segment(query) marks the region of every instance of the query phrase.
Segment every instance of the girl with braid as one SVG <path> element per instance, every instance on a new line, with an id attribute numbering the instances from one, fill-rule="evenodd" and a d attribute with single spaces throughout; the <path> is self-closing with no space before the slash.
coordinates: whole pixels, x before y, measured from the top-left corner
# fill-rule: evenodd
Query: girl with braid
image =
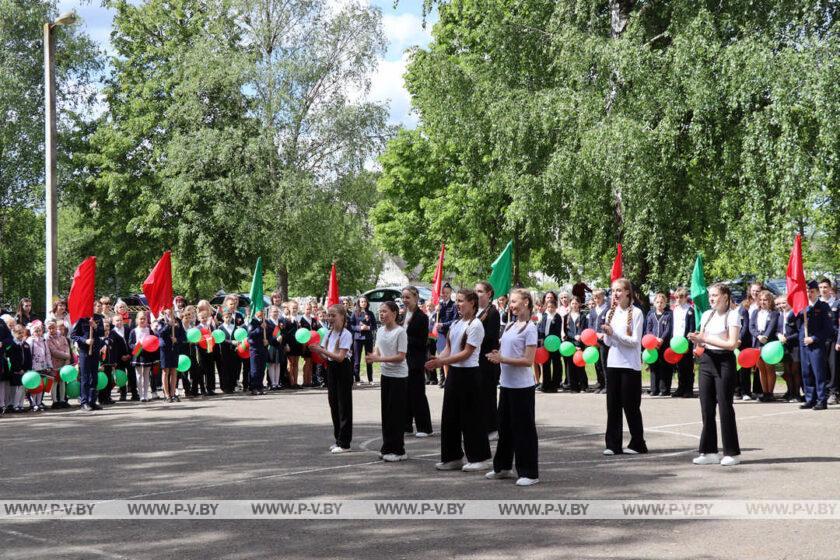
<path id="1" fill-rule="evenodd" d="M 601 328 L 604 341 L 611 348 L 607 360 L 606 376 L 607 386 L 607 422 L 604 455 L 648 453 L 644 438 L 642 416 L 640 411 L 642 379 L 641 374 L 641 343 L 644 319 L 642 310 L 632 304 L 632 296 L 631 283 L 625 278 L 618 278 L 612 284 L 612 303 Z M 631 438 L 626 448 L 622 447 L 623 428 L 622 411 L 627 420 Z"/>
<path id="2" fill-rule="evenodd" d="M 318 354 L 327 361 L 327 378 L 328 398 L 334 430 L 335 443 L 330 447 L 330 452 L 334 454 L 349 452 L 352 435 L 352 402 L 353 368 L 351 361 L 353 342 L 353 336 L 347 328 L 347 310 L 342 304 L 333 304 L 327 312 L 331 328 L 327 336 L 322 339 L 321 346 L 311 346 L 310 350 Z"/>
<path id="3" fill-rule="evenodd" d="M 448 331 L 445 348 L 438 357 L 430 360 L 425 365 L 426 369 L 437 369 L 447 365 L 449 369 L 444 387 L 443 407 L 441 425 L 441 461 L 435 465 L 438 470 L 484 471 L 492 466 L 489 442 L 485 423 L 481 414 L 479 353 L 484 337 L 484 328 L 482 322 L 476 318 L 479 302 L 478 295 L 472 290 L 462 289 L 458 291 L 456 303 L 461 318 L 452 323 Z M 466 453 L 467 463 L 463 459 Z"/>

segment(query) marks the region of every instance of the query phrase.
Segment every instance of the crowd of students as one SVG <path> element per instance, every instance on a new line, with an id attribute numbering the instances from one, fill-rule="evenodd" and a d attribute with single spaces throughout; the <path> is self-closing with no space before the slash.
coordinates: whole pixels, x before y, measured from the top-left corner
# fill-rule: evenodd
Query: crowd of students
<path id="1" fill-rule="evenodd" d="M 593 391 L 606 394 L 605 455 L 647 453 L 641 412 L 643 335 L 652 335 L 662 349 L 676 336 L 686 337 L 691 345 L 675 364 L 665 359 L 663 351 L 650 366 L 649 396 L 695 397 L 695 362 L 700 363 L 698 386 L 703 423 L 697 464 L 738 465 L 739 448 L 733 399 L 775 401 L 776 368 L 760 359 L 754 368 L 737 368 L 736 351 L 780 341 L 785 349 L 781 373 L 788 387 L 781 400 L 802 403 L 800 408 L 822 410 L 837 402 L 840 304 L 828 279 L 808 283 L 809 306 L 797 315 L 760 284 L 752 284 L 745 302 L 735 303 L 727 286 L 719 283 L 708 289 L 711 308 L 698 318 L 684 288 L 676 289 L 673 307 L 664 293 L 656 294 L 648 311 L 624 278 L 612 282 L 609 303 L 603 290 L 594 290 L 586 310 L 581 293 L 547 291 L 538 303 L 531 292 L 519 288 L 494 300 L 492 285 L 483 281 L 452 296 L 452 286 L 444 285 L 439 306 L 421 305 L 416 287 L 405 287 L 401 301 L 383 303 L 376 318 L 364 297 L 323 308 L 317 301 L 285 302 L 273 293 L 270 306 L 246 319 L 234 294 L 217 309 L 204 299 L 193 306 L 180 297 L 156 319 L 143 310 L 131 316 L 125 303 L 104 297 L 96 301 L 93 319 L 83 318 L 71 326 L 65 301 L 57 301 L 44 323 L 32 313 L 30 300 L 22 300 L 15 316 L 3 315 L 0 328 L 0 412 L 42 411 L 44 391 L 28 391 L 21 385 L 24 372 L 34 371 L 51 380 L 51 408 L 68 408 L 67 385 L 56 372 L 78 360 L 81 384 L 79 400 L 83 410 L 95 410 L 111 403 L 117 369 L 128 373 L 127 382 L 119 388 L 119 400 L 180 402 L 179 383 L 184 397 L 216 396 L 216 379 L 223 394 L 241 390 L 255 396 L 283 388 L 326 387 L 334 430 L 331 454 L 350 451 L 353 419 L 352 388 L 361 383 L 362 354 L 369 384 L 373 384 L 373 363 L 380 363 L 382 434 L 381 459 L 392 463 L 406 460 L 405 433 L 424 438 L 434 433 L 425 385 L 438 383 L 444 390 L 440 427 L 441 457 L 437 470 L 487 471 L 487 479 L 512 478 L 514 457 L 519 486 L 538 483 L 538 445 L 534 414 L 536 390 L 545 393 Z M 594 365 L 597 383 L 590 388 L 586 368 L 554 351 L 542 365 L 535 364 L 536 351 L 553 335 L 582 349 L 585 329 L 596 331 L 599 359 Z M 223 334 L 221 342 L 190 343 L 186 335 L 193 327 Z M 326 329 L 318 344 L 300 343 L 295 335 L 300 328 L 316 331 Z M 716 414 L 720 415 L 723 455 L 718 454 Z M 155 350 L 144 349 L 142 342 L 152 335 L 159 339 Z M 242 327 L 248 332 L 245 355 L 236 331 Z M 109 381 L 101 391 L 95 388 L 100 369 Z M 626 418 L 631 438 L 624 446 L 622 417 Z M 189 368 L 178 367 L 183 356 L 189 356 Z M 490 441 L 498 439 L 495 457 L 491 455 Z"/>

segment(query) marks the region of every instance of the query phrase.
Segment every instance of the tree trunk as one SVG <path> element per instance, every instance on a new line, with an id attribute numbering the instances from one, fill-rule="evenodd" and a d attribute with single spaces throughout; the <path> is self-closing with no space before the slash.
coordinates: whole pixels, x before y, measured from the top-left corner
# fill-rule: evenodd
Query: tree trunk
<path id="1" fill-rule="evenodd" d="M 519 243 L 518 234 L 515 229 L 513 237 L 513 274 L 512 285 L 515 286 L 519 284 L 520 280 L 520 250 Z"/>
<path id="2" fill-rule="evenodd" d="M 614 38 L 618 37 L 625 29 L 629 20 L 630 14 L 634 5 L 634 0 L 610 0 L 611 28 L 611 37 Z"/>
<path id="3" fill-rule="evenodd" d="M 634 5 L 634 0 L 611 0 L 609 5 L 611 17 L 611 37 L 614 39 L 618 38 L 625 29 L 628 23 L 630 15 Z M 617 243 L 623 243 L 623 222 L 622 195 L 620 187 L 614 185 L 613 194 L 613 211 L 615 222 L 615 235 Z M 609 114 L 616 98 L 619 85 L 621 82 L 621 77 L 617 70 L 613 70 L 610 77 L 611 86 L 606 105 L 606 112 Z"/>
<path id="4" fill-rule="evenodd" d="M 284 301 L 288 301 L 288 296 L 289 292 L 288 287 L 288 270 L 285 264 L 281 262 L 278 266 L 276 272 L 276 277 L 277 289 L 280 293 L 281 299 Z"/>

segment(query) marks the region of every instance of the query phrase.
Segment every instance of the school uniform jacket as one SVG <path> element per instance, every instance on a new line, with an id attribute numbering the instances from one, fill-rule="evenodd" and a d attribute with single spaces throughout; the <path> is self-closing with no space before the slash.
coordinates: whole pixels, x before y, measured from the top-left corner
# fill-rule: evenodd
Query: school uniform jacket
<path id="1" fill-rule="evenodd" d="M 441 328 L 439 330 L 439 335 L 448 335 L 450 326 L 459 318 L 456 305 L 454 301 L 451 300 L 447 301 L 441 301 L 439 314 L 436 318 L 436 322 L 441 324 Z"/>
<path id="2" fill-rule="evenodd" d="M 426 360 L 427 342 L 430 328 L 430 319 L 423 311 L 418 308 L 413 313 L 407 324 L 403 324 L 407 335 L 407 346 L 406 359 L 409 370 L 419 370 L 422 372 L 424 364 Z"/>
<path id="3" fill-rule="evenodd" d="M 680 333 L 672 332 L 673 336 L 682 336 L 687 338 L 688 334 L 695 332 L 697 329 L 697 319 L 693 305 L 690 305 L 686 311 L 685 318 L 684 332 Z M 675 324 L 674 309 L 671 310 L 672 318 L 672 324 Z"/>
<path id="4" fill-rule="evenodd" d="M 32 352 L 29 344 L 25 340 L 19 343 L 14 342 L 9 352 L 9 360 L 11 364 L 11 373 L 9 380 L 11 386 L 22 386 L 22 374 L 32 369 Z"/>
<path id="5" fill-rule="evenodd" d="M 87 341 L 90 336 L 90 318 L 81 318 L 74 324 L 70 339 L 78 345 L 80 359 L 84 356 L 91 355 Z M 93 356 L 98 356 L 98 353 L 105 344 L 104 331 L 101 321 L 96 319 L 102 315 L 94 315 L 95 326 L 93 330 Z"/>
<path id="6" fill-rule="evenodd" d="M 542 313 L 538 326 L 538 339 L 541 344 L 547 336 L 556 335 L 562 339 L 565 328 L 565 317 L 561 316 L 558 308 L 550 325 L 546 325 L 548 317 L 546 312 Z"/>
<path id="7" fill-rule="evenodd" d="M 501 318 L 498 310 L 491 302 L 478 318 L 482 323 L 485 334 L 480 347 L 479 360 L 479 366 L 483 367 L 487 366 L 492 363 L 486 358 L 486 354 L 491 352 L 500 348 L 500 340 Z M 494 369 L 499 365 L 493 364 Z"/>
<path id="8" fill-rule="evenodd" d="M 8 353 L 7 353 L 14 341 L 13 335 L 4 321 L 0 319 L 0 381 L 7 380 L 10 372 L 8 369 L 7 360 Z"/>
<path id="9" fill-rule="evenodd" d="M 368 309 L 359 314 L 354 311 L 350 315 L 348 321 L 349 330 L 353 333 L 353 340 L 365 340 L 363 341 L 373 340 L 377 327 L 377 322 L 372 312 Z M 369 328 L 368 332 L 361 330 L 362 325 L 367 325 Z"/>
<path id="10" fill-rule="evenodd" d="M 670 341 L 673 336 L 673 314 L 671 310 L 666 309 L 658 317 L 654 309 L 648 313 L 645 323 L 644 334 L 651 334 L 663 340 L 662 344 L 662 348 L 668 348 Z"/>
<path id="11" fill-rule="evenodd" d="M 572 342 L 576 346 L 582 348 L 584 344 L 579 340 L 575 340 L 575 336 L 579 336 L 584 330 L 588 328 L 588 316 L 582 313 L 579 313 L 577 320 L 573 320 L 570 312 L 566 319 L 565 340 Z"/>
<path id="12" fill-rule="evenodd" d="M 768 342 L 777 340 L 776 334 L 778 331 L 779 311 L 769 311 L 767 322 L 763 330 L 759 331 L 757 320 L 759 309 L 755 309 L 751 314 L 749 327 L 752 341 L 752 348 L 759 348 L 764 345 L 758 341 L 758 336 L 764 336 L 768 337 Z"/>
<path id="13" fill-rule="evenodd" d="M 251 319 L 248 328 L 248 338 L 247 338 L 250 350 L 263 350 L 267 349 L 267 344 L 274 338 L 270 335 L 273 333 L 274 326 L 270 320 L 265 319 L 265 326 L 263 326 L 263 322 L 255 317 Z"/>
<path id="14" fill-rule="evenodd" d="M 131 361 L 132 347 L 129 346 L 129 339 L 131 331 L 123 325 L 123 337 L 118 333 L 115 328 L 111 329 L 106 343 L 108 348 L 108 354 L 106 363 L 116 365 L 119 367 L 125 367 L 129 365 Z M 123 361 L 122 357 L 128 355 L 127 361 Z"/>
<path id="15" fill-rule="evenodd" d="M 807 347 L 809 348 L 818 346 L 826 341 L 831 339 L 833 333 L 831 321 L 831 311 L 829 306 L 824 302 L 818 301 L 814 304 L 809 306 L 798 314 L 796 318 L 796 323 L 798 331 L 798 338 L 800 347 L 805 348 L 804 339 L 806 335 L 805 330 L 805 316 L 807 313 L 807 327 L 808 334 L 813 340 L 812 345 Z"/>
<path id="16" fill-rule="evenodd" d="M 752 346 L 752 337 L 749 330 L 750 316 L 749 308 L 744 306 L 743 304 L 739 304 L 738 309 L 741 324 L 740 331 L 740 344 L 739 348 L 742 349 L 748 348 Z"/>

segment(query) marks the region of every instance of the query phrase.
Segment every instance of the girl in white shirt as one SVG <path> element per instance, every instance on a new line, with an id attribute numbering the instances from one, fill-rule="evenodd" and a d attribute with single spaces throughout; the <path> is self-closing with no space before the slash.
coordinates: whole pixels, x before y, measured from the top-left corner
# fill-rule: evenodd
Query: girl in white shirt
<path id="1" fill-rule="evenodd" d="M 372 354 L 366 354 L 365 358 L 366 364 L 381 363 L 381 412 L 383 441 L 380 451 L 383 460 L 387 462 L 399 462 L 407 459 L 404 446 L 404 432 L 407 406 L 408 378 L 409 373 L 406 358 L 408 340 L 405 329 L 396 323 L 399 312 L 398 306 L 392 301 L 386 301 L 379 306 L 379 314 L 380 326 L 376 335 L 376 344 Z"/>
<path id="2" fill-rule="evenodd" d="M 335 443 L 330 447 L 330 452 L 334 454 L 349 452 L 352 436 L 352 401 L 353 369 L 351 361 L 353 341 L 350 331 L 346 328 L 347 318 L 347 311 L 344 305 L 334 304 L 327 310 L 331 329 L 321 341 L 321 346 L 311 346 L 310 350 L 318 354 L 327 361 L 327 380 L 328 398 L 334 430 Z"/>
<path id="3" fill-rule="evenodd" d="M 484 336 L 483 324 L 476 317 L 478 306 L 478 296 L 473 290 L 461 289 L 457 295 L 456 303 L 461 319 L 451 324 L 446 341 L 446 346 L 437 358 L 429 360 L 425 365 L 426 369 L 434 370 L 446 365 L 450 366 L 445 382 L 441 428 L 441 461 L 435 465 L 438 470 L 480 471 L 489 468 L 491 455 L 485 419 L 481 415 L 479 394 L 480 388 L 480 373 L 478 356 Z M 468 463 L 464 464 L 463 458 L 466 453 Z M 461 444 L 462 434 L 464 443 L 463 448 Z"/>
<path id="4" fill-rule="evenodd" d="M 738 309 L 730 310 L 731 294 L 729 287 L 724 284 L 715 284 L 709 288 L 709 298 L 711 309 L 702 314 L 700 331 L 688 334 L 691 341 L 706 348 L 700 359 L 699 393 L 703 426 L 700 439 L 699 454 L 693 461 L 696 465 L 719 464 L 725 466 L 738 465 L 740 452 L 733 401 L 735 387 L 737 383 L 736 364 L 734 349 L 738 347 L 740 336 L 740 315 Z M 716 406 L 719 410 L 724 455 L 722 459 L 718 453 L 716 419 Z"/>
<path id="5" fill-rule="evenodd" d="M 530 292 L 521 288 L 511 291 L 509 309 L 515 316 L 515 322 L 508 323 L 502 335 L 500 349 L 487 354 L 488 360 L 501 365 L 500 389 L 498 415 L 499 425 L 499 438 L 493 462 L 493 470 L 486 474 L 487 479 L 511 478 L 513 462 L 515 456 L 518 486 L 529 486 L 538 483 L 538 441 L 535 423 L 535 388 L 530 369 L 533 363 L 537 345 L 537 328 L 530 320 L 533 304 Z"/>
<path id="6" fill-rule="evenodd" d="M 45 337 L 43 324 L 39 321 L 34 321 L 30 326 L 32 334 L 27 340 L 32 356 L 32 370 L 41 374 L 42 386 L 46 379 L 52 376 L 53 368 L 51 354 Z M 30 393 L 32 410 L 36 412 L 40 412 L 44 410 L 43 403 L 42 405 L 44 390 Z"/>
<path id="7" fill-rule="evenodd" d="M 641 395 L 641 342 L 644 318 L 642 310 L 632 305 L 632 293 L 630 281 L 625 278 L 618 278 L 612 284 L 612 304 L 601 327 L 604 341 L 610 348 L 606 365 L 607 407 L 606 448 L 603 455 L 648 453 L 644 437 L 642 416 L 640 411 Z M 622 448 L 623 430 L 622 411 L 626 417 L 631 438 L 626 448 Z"/>

